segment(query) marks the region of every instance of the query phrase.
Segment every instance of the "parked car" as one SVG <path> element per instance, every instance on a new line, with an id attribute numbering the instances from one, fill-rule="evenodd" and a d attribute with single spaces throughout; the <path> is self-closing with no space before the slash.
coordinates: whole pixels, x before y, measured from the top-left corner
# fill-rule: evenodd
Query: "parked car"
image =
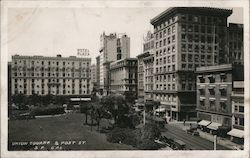
<path id="1" fill-rule="evenodd" d="M 186 131 L 187 133 L 192 135 L 195 136 L 199 136 L 199 132 L 195 129 L 187 129 Z"/>

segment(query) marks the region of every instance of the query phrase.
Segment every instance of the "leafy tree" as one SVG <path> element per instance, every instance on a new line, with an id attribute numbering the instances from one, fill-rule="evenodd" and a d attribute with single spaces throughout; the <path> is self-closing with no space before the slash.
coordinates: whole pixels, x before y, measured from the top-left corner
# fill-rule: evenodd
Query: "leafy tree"
<path id="1" fill-rule="evenodd" d="M 101 104 L 105 110 L 106 111 L 111 114 L 112 119 L 113 117 L 114 123 L 114 124 L 119 126 L 120 125 L 116 123 L 122 123 L 122 119 L 124 122 L 124 118 L 128 116 L 125 116 L 129 114 L 129 107 L 125 99 L 122 95 L 112 95 L 102 98 Z M 119 124 L 122 126 L 124 125 Z"/>
<path id="2" fill-rule="evenodd" d="M 27 109 L 27 106 L 26 106 L 28 102 L 28 97 L 27 99 L 26 95 L 22 94 L 16 94 L 18 95 L 13 95 L 12 98 L 12 102 L 16 105 L 17 105 L 19 109 Z"/>

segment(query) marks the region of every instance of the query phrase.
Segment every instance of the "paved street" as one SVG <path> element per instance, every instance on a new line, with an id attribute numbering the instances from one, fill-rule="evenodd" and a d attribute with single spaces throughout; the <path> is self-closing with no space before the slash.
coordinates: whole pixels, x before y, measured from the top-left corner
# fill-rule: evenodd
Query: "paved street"
<path id="1" fill-rule="evenodd" d="M 176 127 L 170 125 L 166 125 L 166 126 L 168 130 L 169 131 L 163 132 L 166 133 L 171 137 L 174 138 L 181 140 L 186 143 L 186 147 L 189 149 L 198 150 L 213 150 L 213 142 L 207 140 L 198 136 L 193 136 L 190 134 L 188 134 L 184 131 Z M 217 150 L 229 150 L 229 149 L 223 146 L 217 144 Z"/>

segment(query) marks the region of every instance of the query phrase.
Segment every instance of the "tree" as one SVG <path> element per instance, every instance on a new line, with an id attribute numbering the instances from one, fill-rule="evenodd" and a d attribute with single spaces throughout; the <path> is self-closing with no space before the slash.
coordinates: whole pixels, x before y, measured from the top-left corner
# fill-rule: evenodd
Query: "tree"
<path id="1" fill-rule="evenodd" d="M 13 95 L 12 98 L 12 102 L 17 105 L 19 109 L 27 109 L 27 106 L 26 106 L 28 102 L 28 97 L 27 99 L 26 95 L 22 94 L 16 94 L 18 95 Z"/>
<path id="2" fill-rule="evenodd" d="M 90 103 L 86 103 L 84 106 L 82 102 L 81 105 L 80 109 L 81 113 L 84 113 L 85 115 L 85 123 L 87 126 L 88 122 L 88 114 L 91 106 Z"/>
<path id="3" fill-rule="evenodd" d="M 111 95 L 103 98 L 101 103 L 103 107 L 105 110 L 106 111 L 111 114 L 112 119 L 113 117 L 114 123 L 114 124 L 119 126 L 122 123 L 124 123 L 124 117 L 129 114 L 129 107 L 125 99 L 122 95 Z"/>

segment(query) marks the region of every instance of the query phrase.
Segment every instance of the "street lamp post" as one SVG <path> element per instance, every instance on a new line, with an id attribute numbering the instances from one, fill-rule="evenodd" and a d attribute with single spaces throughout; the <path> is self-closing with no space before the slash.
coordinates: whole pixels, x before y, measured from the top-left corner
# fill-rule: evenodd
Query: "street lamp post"
<path id="1" fill-rule="evenodd" d="M 216 150 L 217 140 L 217 135 L 214 135 L 214 150 Z"/>

